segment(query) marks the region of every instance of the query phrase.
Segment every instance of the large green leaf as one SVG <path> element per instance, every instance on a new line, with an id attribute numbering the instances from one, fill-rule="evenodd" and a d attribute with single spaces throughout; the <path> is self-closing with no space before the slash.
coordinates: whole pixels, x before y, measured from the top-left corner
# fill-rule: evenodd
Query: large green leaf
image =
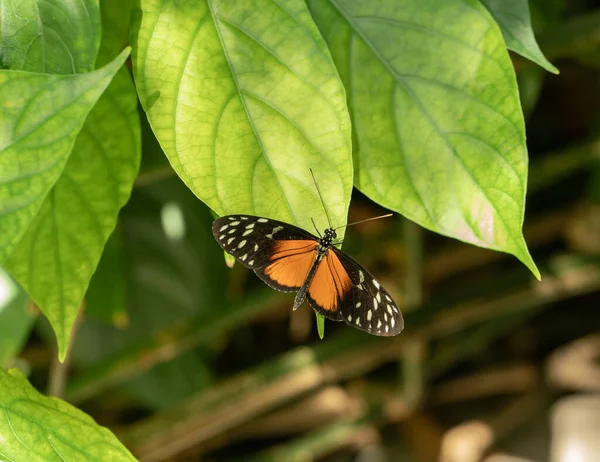
<path id="1" fill-rule="evenodd" d="M 358 144 L 355 148 L 356 185 L 371 198 L 431 230 L 477 245 L 514 254 L 539 278 L 539 273 L 528 252 L 522 233 L 528 162 L 523 121 L 514 72 L 499 29 L 482 5 L 460 0 L 392 0 L 373 2 L 369 0 L 311 0 L 309 7 L 327 42 L 346 86 Z"/>
<path id="2" fill-rule="evenodd" d="M 0 55 L 4 67 L 23 70 L 56 74 L 72 74 L 93 71 L 100 40 L 100 17 L 98 13 L 98 2 L 94 0 L 64 1 L 60 2 L 49 0 L 3 0 L 0 7 L 1 20 L 0 25 Z"/>
<path id="3" fill-rule="evenodd" d="M 142 0 L 132 41 L 134 72 L 138 92 L 152 128 L 175 170 L 195 194 L 219 214 L 242 212 L 274 217 L 312 229 L 311 215 L 322 228 L 327 224 L 308 170 L 313 167 L 335 226 L 345 223 L 352 185 L 350 124 L 343 87 L 329 53 L 302 0 L 258 0 L 239 2 L 223 0 L 176 1 L 166 0 Z"/>
<path id="4" fill-rule="evenodd" d="M 8 373 L 0 368 L 0 454 L 0 459 L 8 461 L 49 462 L 78 461 L 89 460 L 113 462 L 136 460 L 108 429 L 98 426 L 92 418 L 65 402 L 55 398 L 45 397 L 38 393 L 18 371 L 11 369 Z"/>
<path id="5" fill-rule="evenodd" d="M 4 269 L 0 267 L 0 368 L 6 367 L 11 359 L 20 351 L 23 344 L 26 340 L 35 319 L 35 317 L 29 307 L 29 298 L 22 288 L 18 285 Z"/>
<path id="6" fill-rule="evenodd" d="M 12 253 L 37 214 L 46 196 L 59 177 L 73 146 L 76 136 L 80 130 L 87 115 L 129 53 L 125 51 L 109 65 L 96 71 L 85 74 L 62 76 L 7 70 L 0 71 L 0 118 L 3 122 L 0 139 L 0 262 Z"/>
<path id="7" fill-rule="evenodd" d="M 500 27 L 508 48 L 528 59 L 534 62 L 548 71 L 558 75 L 558 69 L 549 62 L 540 49 L 535 38 L 531 22 L 528 0 L 480 0 L 488 9 Z"/>

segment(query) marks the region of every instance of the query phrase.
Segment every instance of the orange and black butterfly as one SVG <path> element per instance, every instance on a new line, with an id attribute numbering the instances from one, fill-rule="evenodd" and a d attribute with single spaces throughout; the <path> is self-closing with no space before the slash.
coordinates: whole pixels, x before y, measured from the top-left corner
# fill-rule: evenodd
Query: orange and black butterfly
<path id="1" fill-rule="evenodd" d="M 224 216 L 214 221 L 212 231 L 220 246 L 244 265 L 252 270 L 272 288 L 285 292 L 297 291 L 293 309 L 297 309 L 305 299 L 321 315 L 335 321 L 343 321 L 352 326 L 378 336 L 391 336 L 399 334 L 404 326 L 402 314 L 390 295 L 370 273 L 354 259 L 335 247 L 336 231 L 330 226 L 319 238 L 296 226 L 267 218 L 241 214 Z"/>

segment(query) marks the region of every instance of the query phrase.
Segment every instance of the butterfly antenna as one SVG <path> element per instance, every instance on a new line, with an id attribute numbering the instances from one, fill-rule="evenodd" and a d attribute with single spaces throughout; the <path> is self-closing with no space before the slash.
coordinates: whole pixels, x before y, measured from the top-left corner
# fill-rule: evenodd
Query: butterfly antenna
<path id="1" fill-rule="evenodd" d="M 317 182 L 313 171 L 312 168 L 309 168 L 319 196 L 321 202 L 327 218 L 329 224 L 329 228 L 333 228 L 332 225 L 329 215 L 322 196 L 321 193 L 320 189 Z"/>
<path id="2" fill-rule="evenodd" d="M 383 218 L 391 217 L 394 214 L 390 213 L 388 214 L 387 214 L 362 220 L 345 225 L 335 228 L 335 230 L 345 227 L 346 228 L 353 225 L 360 224 L 365 222 L 377 220 Z"/>

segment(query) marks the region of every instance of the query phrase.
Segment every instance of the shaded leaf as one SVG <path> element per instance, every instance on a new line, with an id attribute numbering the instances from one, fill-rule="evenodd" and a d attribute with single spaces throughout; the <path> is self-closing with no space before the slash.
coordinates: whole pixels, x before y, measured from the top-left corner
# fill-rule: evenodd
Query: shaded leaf
<path id="1" fill-rule="evenodd" d="M 127 311 L 126 290 L 125 260 L 122 236 L 117 228 L 106 243 L 100 260 L 90 282 L 85 298 L 85 315 L 119 327 L 125 327 L 129 322 Z"/>
<path id="2" fill-rule="evenodd" d="M 33 388 L 21 373 L 13 369 L 8 372 L 0 369 L 0 434 L 2 441 L 0 448 L 0 457 L 8 461 L 36 461 L 45 462 L 73 460 L 118 461 L 136 461 L 129 452 L 108 429 L 98 426 L 92 418 L 65 402 L 55 398 L 44 397 Z"/>
<path id="3" fill-rule="evenodd" d="M 73 351 L 73 361 L 84 370 L 140 341 L 154 338 L 157 332 L 174 325 L 187 325 L 188 321 L 212 309 L 220 313 L 224 302 L 227 271 L 224 265 L 214 265 L 223 255 L 212 235 L 211 228 L 212 218 L 206 206 L 199 201 L 179 179 L 174 178 L 136 189 L 127 205 L 122 212 L 119 226 L 120 256 L 125 262 L 126 299 L 116 302 L 127 306 L 129 324 L 118 328 L 86 319 L 80 328 Z M 145 406 L 162 407 L 182 399 L 196 391 L 210 380 L 202 354 L 196 351 L 178 357 L 167 365 L 157 367 L 135 378 L 125 387 L 137 401 Z M 89 292 L 100 292 L 104 287 L 95 275 Z"/>
<path id="4" fill-rule="evenodd" d="M 329 46 L 347 89 L 357 141 L 354 151 L 357 187 L 376 202 L 399 212 L 428 229 L 480 246 L 514 254 L 539 278 L 539 273 L 527 249 L 521 232 L 527 179 L 527 156 L 524 127 L 514 72 L 500 32 L 488 13 L 481 5 L 458 1 L 413 0 L 372 2 L 365 0 L 309 1 L 309 7 Z"/>
<path id="5" fill-rule="evenodd" d="M 28 309 L 29 299 L 27 295 L 10 276 L 7 272 L 0 268 L 0 368 L 7 366 L 9 362 L 15 355 L 19 353 L 28 336 L 36 316 Z"/>
<path id="6" fill-rule="evenodd" d="M 352 183 L 350 126 L 343 88 L 326 46 L 312 20 L 302 0 L 258 0 L 243 2 L 208 0 L 195 2 L 156 0 L 142 0 L 132 41 L 134 74 L 140 99 L 153 129 L 174 169 L 195 194 L 220 215 L 241 212 L 269 216 L 311 228 L 311 215 L 323 229 L 326 222 L 308 167 L 315 170 L 335 225 L 345 224 Z"/>
<path id="7" fill-rule="evenodd" d="M 535 38 L 531 22 L 528 0 L 480 0 L 490 12 L 500 27 L 508 48 L 526 58 L 529 59 L 548 71 L 555 74 L 559 73 L 558 69 L 548 61 L 540 49 L 538 44 Z"/>
<path id="8" fill-rule="evenodd" d="M 2 0 L 2 21 L 0 21 L 0 56 L 4 67 L 29 71 L 57 74 L 73 74 L 93 71 L 100 40 L 100 17 L 98 13 L 98 2 L 94 0 L 67 1 L 61 2 L 45 0 Z"/>

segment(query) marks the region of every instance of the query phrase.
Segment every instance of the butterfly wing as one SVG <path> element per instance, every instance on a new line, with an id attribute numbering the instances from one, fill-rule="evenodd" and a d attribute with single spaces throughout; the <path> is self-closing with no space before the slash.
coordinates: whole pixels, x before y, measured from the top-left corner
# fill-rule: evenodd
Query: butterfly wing
<path id="1" fill-rule="evenodd" d="M 228 215 L 215 220 L 212 227 L 213 234 L 221 247 L 245 266 L 255 271 L 257 275 L 271 287 L 284 292 L 296 291 L 303 285 L 316 258 L 317 238 L 301 228 L 280 221 L 248 215 Z"/>
<path id="2" fill-rule="evenodd" d="M 336 321 L 343 321 L 343 315 L 341 307 L 343 301 L 351 287 L 352 283 L 341 263 L 336 253 L 329 250 L 322 258 L 317 267 L 314 275 L 309 285 L 306 298 L 309 304 L 320 314 L 329 319 Z"/>
<path id="3" fill-rule="evenodd" d="M 385 288 L 359 263 L 351 257 L 343 252 L 334 248 L 329 253 L 335 254 L 338 258 L 342 267 L 351 283 L 344 286 L 343 297 L 340 302 L 340 309 L 344 321 L 352 326 L 378 336 L 393 336 L 399 334 L 404 329 L 404 320 L 399 308 Z"/>

